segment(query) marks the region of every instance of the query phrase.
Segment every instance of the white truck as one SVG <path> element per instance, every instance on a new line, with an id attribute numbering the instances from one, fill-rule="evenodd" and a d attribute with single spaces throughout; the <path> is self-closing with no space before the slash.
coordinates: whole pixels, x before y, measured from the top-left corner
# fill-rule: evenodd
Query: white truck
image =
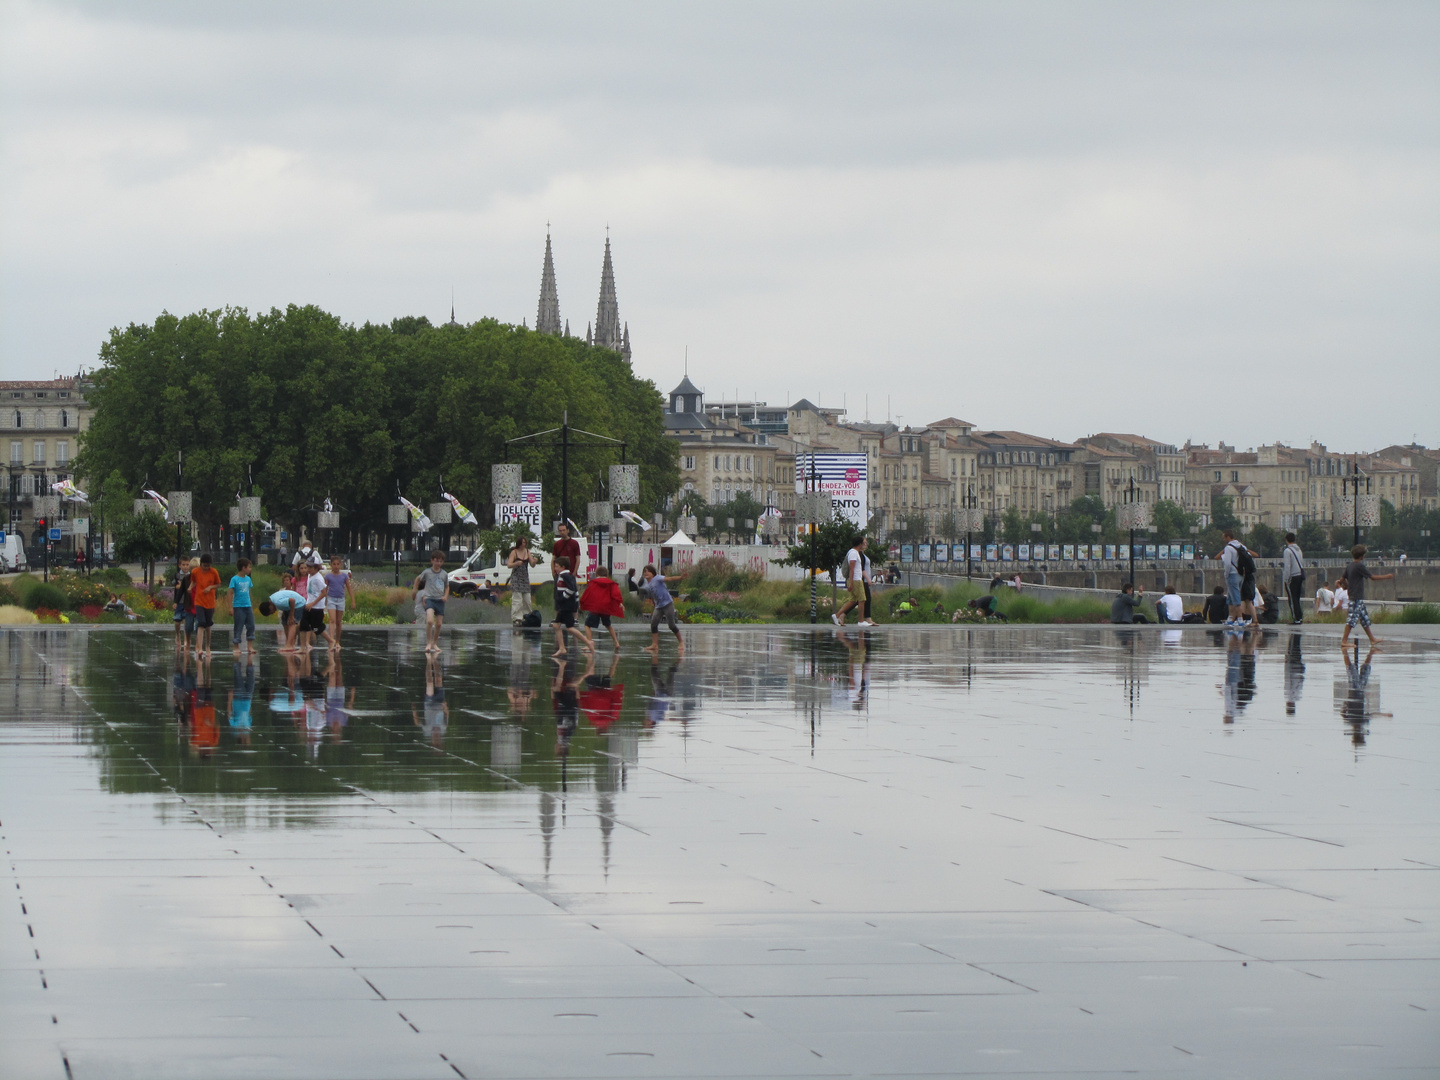
<path id="1" fill-rule="evenodd" d="M 4 540 L 0 544 L 0 572 L 8 573 L 26 569 L 27 561 L 22 536 L 15 532 L 6 530 L 4 534 Z"/>
<path id="2" fill-rule="evenodd" d="M 511 572 L 503 557 L 497 554 L 492 565 L 487 567 L 479 565 L 484 550 L 476 550 L 459 569 L 448 572 L 452 595 L 464 596 L 483 588 L 503 587 L 509 583 Z M 550 553 L 534 549 L 534 553 L 540 557 L 540 564 L 530 568 L 530 580 L 532 587 L 552 581 Z"/>

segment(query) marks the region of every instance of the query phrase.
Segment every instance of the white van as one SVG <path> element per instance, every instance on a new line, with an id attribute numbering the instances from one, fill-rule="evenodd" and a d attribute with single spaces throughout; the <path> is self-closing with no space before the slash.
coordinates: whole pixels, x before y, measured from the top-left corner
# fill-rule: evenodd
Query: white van
<path id="1" fill-rule="evenodd" d="M 27 561 L 22 536 L 14 532 L 6 531 L 4 542 L 0 544 L 0 572 L 13 572 L 26 569 Z"/>
<path id="2" fill-rule="evenodd" d="M 459 568 L 448 573 L 452 595 L 463 596 L 480 588 L 508 585 L 511 569 L 505 565 L 504 558 L 497 554 L 492 566 L 482 567 L 478 564 L 484 550 L 478 550 Z M 540 564 L 531 567 L 529 576 L 532 587 L 552 581 L 550 553 L 537 549 L 531 550 L 540 557 Z"/>

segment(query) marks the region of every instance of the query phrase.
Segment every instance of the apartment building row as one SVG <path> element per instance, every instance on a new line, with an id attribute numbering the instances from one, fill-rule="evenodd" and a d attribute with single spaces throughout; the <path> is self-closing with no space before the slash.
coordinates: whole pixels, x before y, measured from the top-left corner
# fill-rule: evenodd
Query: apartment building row
<path id="1" fill-rule="evenodd" d="M 1276 444 L 1243 453 L 1228 445 L 1177 445 L 1135 434 L 1103 432 L 1068 442 L 1016 431 L 983 429 L 952 416 L 919 427 L 846 421 L 844 409 L 822 407 L 803 399 L 782 410 L 758 401 L 712 404 L 687 376 L 669 395 L 666 432 L 680 443 L 681 492 L 694 491 L 711 503 L 725 503 L 742 491 L 784 513 L 794 509 L 796 454 L 850 453 L 866 455 L 871 519 L 887 532 L 918 515 L 935 531 L 952 510 L 971 505 L 997 517 L 1013 507 L 1026 516 L 1064 511 L 1078 496 L 1094 496 L 1109 508 L 1128 501 L 1172 501 L 1209 522 L 1216 499 L 1226 497 L 1246 528 L 1260 522 L 1290 529 L 1307 520 L 1331 522 L 1344 479 L 1358 471 L 1392 505 L 1436 507 L 1440 452 L 1417 446 L 1394 446 L 1366 455 L 1341 455 L 1317 443 L 1303 449 Z"/>

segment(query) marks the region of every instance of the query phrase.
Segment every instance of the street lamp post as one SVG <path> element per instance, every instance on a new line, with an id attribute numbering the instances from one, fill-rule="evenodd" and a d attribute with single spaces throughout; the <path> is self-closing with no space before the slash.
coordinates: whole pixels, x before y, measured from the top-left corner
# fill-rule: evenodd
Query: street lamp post
<path id="1" fill-rule="evenodd" d="M 571 447 L 619 446 L 623 463 L 625 459 L 627 444 L 621 440 L 571 427 L 568 422 L 568 409 L 562 412 L 562 425 L 558 428 L 545 430 L 505 441 L 507 452 L 515 444 L 559 433 L 558 443 L 541 443 L 536 445 L 559 445 L 561 450 L 562 478 L 560 520 L 569 523 L 568 506 L 568 482 L 569 454 Z M 572 431 L 577 434 L 600 442 L 577 441 L 572 436 Z"/>
<path id="2" fill-rule="evenodd" d="M 1126 506 L 1132 508 L 1127 510 L 1129 530 L 1128 560 L 1129 564 L 1129 582 L 1133 588 L 1135 577 L 1134 563 L 1135 559 L 1135 516 L 1133 508 L 1135 501 L 1135 484 L 1133 474 L 1128 483 Z"/>

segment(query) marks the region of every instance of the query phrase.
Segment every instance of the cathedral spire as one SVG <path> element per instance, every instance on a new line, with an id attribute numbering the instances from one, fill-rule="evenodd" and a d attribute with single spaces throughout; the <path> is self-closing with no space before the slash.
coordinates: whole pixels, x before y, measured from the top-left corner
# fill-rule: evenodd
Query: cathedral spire
<path id="1" fill-rule="evenodd" d="M 622 353 L 623 345 L 621 326 L 619 318 L 610 242 L 607 230 L 602 269 L 602 277 L 594 333 L 594 342 L 596 346 Z"/>
<path id="2" fill-rule="evenodd" d="M 561 324 L 558 299 L 558 294 L 553 261 L 551 241 L 547 223 L 547 233 L 537 318 L 536 330 L 541 333 L 556 335 L 561 334 Z"/>

